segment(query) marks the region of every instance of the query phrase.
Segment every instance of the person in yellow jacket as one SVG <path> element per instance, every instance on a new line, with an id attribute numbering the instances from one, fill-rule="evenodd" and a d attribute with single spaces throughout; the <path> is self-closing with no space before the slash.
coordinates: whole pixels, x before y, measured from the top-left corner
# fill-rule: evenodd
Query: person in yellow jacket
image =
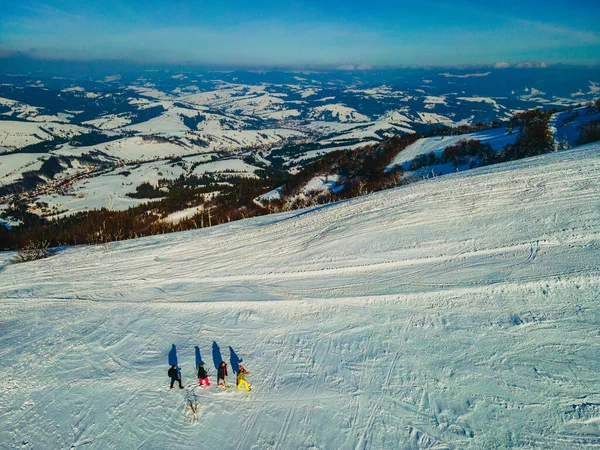
<path id="1" fill-rule="evenodd" d="M 245 379 L 245 375 L 250 373 L 251 372 L 245 370 L 245 368 L 241 365 L 240 364 L 239 369 L 237 375 L 237 389 L 239 389 L 243 386 L 246 390 L 246 391 L 250 391 L 252 387 L 250 387 Z"/>

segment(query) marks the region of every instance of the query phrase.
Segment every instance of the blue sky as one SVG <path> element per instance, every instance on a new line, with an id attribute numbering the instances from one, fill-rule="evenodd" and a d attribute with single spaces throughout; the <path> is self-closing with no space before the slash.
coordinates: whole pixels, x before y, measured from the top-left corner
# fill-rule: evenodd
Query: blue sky
<path id="1" fill-rule="evenodd" d="M 304 66 L 315 65 L 334 66 L 351 64 L 369 66 L 394 65 L 439 65 L 488 64 L 498 62 L 538 61 L 593 64 L 600 63 L 600 8 L 597 1 L 506 0 L 490 6 L 484 1 L 410 1 L 371 0 L 367 1 L 257 0 L 186 1 L 174 0 L 50 0 L 46 1 L 0 0 L 0 56 L 15 51 L 50 59 L 105 59 L 157 63 L 189 63 L 241 66 L 282 65 Z"/>

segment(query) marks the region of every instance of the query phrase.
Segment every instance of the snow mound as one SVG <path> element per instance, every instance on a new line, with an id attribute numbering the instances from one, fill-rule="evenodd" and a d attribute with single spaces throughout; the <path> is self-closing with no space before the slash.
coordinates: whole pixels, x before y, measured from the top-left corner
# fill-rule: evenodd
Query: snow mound
<path id="1" fill-rule="evenodd" d="M 49 259 L 17 265 L 3 265 L 0 274 L 0 375 L 1 379 L 0 440 L 5 448 L 199 448 L 334 448 L 339 449 L 593 447 L 598 445 L 600 408 L 598 305 L 600 278 L 600 144 L 474 170 L 317 208 L 251 219 L 202 230 L 151 237 L 104 246 L 67 248 Z M 252 392 L 216 390 L 214 364 L 222 359 L 230 364 L 230 380 L 240 361 L 251 373 Z M 186 389 L 168 390 L 167 363 L 177 359 Z M 195 389 L 195 365 L 204 360 L 213 386 Z"/>

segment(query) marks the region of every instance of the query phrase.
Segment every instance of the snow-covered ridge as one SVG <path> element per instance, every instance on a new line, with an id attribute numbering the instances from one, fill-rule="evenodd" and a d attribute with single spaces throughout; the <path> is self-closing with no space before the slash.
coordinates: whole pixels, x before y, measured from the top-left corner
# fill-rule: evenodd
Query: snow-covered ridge
<path id="1" fill-rule="evenodd" d="M 334 118 L 343 123 L 348 122 L 366 122 L 370 120 L 368 116 L 360 113 L 353 108 L 348 107 L 342 104 L 326 104 L 328 105 L 319 106 L 314 108 L 311 114 L 315 119 L 323 119 Z"/>
<path id="2" fill-rule="evenodd" d="M 325 448 L 348 449 L 541 447 L 562 449 L 597 446 L 600 396 L 597 306 L 600 276 L 600 144 L 479 169 L 312 209 L 262 217 L 197 231 L 150 237 L 106 246 L 69 248 L 46 260 L 4 267 L 0 272 L 0 375 L 3 380 L 0 407 L 0 441 L 7 447 L 68 448 L 86 444 L 86 448 Z M 196 361 L 204 360 L 214 381 L 214 360 L 222 357 L 232 366 L 242 358 L 253 392 L 192 389 Z M 168 391 L 167 361 L 174 344 L 186 389 Z M 198 400 L 198 423 L 192 422 L 189 400 Z"/>

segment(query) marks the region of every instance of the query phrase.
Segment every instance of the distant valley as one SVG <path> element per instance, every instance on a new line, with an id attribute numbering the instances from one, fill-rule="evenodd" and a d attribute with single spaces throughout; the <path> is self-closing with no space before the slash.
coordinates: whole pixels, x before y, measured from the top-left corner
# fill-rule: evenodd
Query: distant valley
<path id="1" fill-rule="evenodd" d="M 596 69 L 548 67 L 474 70 L 424 70 L 309 72 L 142 72 L 131 76 L 117 74 L 93 78 L 39 77 L 12 74 L 0 76 L 0 219 L 8 228 L 20 225 L 27 218 L 56 219 L 91 210 L 122 211 L 156 201 L 177 187 L 195 185 L 197 199 L 210 199 L 232 190 L 232 186 L 256 180 L 252 190 L 265 194 L 328 153 L 377 145 L 390 137 L 413 134 L 446 136 L 481 130 L 485 135 L 466 138 L 487 140 L 498 151 L 517 137 L 505 129 L 513 114 L 534 108 L 559 111 L 577 110 L 600 95 L 600 77 Z M 202 201 L 186 200 L 180 210 L 158 212 L 169 224 L 192 217 L 202 209 Z M 452 142 L 448 140 L 394 156 L 396 163 L 408 162 L 422 153 L 441 151 Z M 332 173 L 323 183 L 314 181 L 303 191 L 342 189 L 338 174 Z M 419 176 L 469 168 L 463 165 L 421 170 Z M 575 145 L 578 130 L 573 129 L 562 138 L 562 149 Z M 281 198 L 273 193 L 257 198 L 258 205 L 264 206 L 264 198 Z M 561 78 L 553 76 L 560 69 Z M 598 119 L 593 114 L 585 120 Z"/>

